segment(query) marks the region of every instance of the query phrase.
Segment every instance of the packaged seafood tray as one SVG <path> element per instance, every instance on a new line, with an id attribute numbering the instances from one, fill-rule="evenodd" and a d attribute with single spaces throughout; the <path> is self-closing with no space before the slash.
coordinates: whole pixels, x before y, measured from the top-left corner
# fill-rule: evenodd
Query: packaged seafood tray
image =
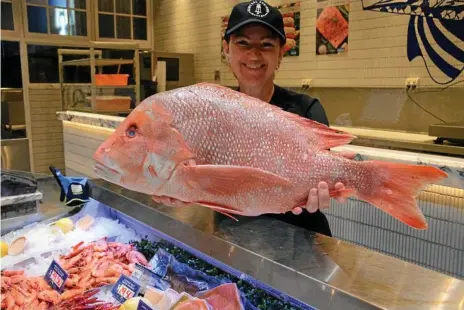
<path id="1" fill-rule="evenodd" d="M 209 259 L 203 254 L 182 247 L 174 240 L 160 234 L 155 229 L 140 222 L 95 200 L 91 199 L 77 214 L 52 222 L 35 223 L 2 236 L 2 244 L 12 245 L 15 240 L 26 238 L 22 250 L 4 256 L 2 246 L 2 299 L 6 306 L 27 305 L 45 309 L 68 309 L 79 306 L 88 309 L 129 309 L 140 302 L 158 310 L 184 309 L 313 309 L 250 278 L 245 274 Z M 61 281 L 61 290 L 52 289 L 52 283 L 47 278 L 55 262 L 66 276 Z M 128 285 L 125 281 L 134 285 L 128 296 L 127 290 L 121 293 L 121 287 Z"/>

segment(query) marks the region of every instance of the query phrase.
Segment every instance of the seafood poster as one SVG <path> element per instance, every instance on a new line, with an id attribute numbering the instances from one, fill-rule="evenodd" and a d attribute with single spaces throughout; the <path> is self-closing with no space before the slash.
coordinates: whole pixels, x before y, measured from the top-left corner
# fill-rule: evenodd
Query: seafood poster
<path id="1" fill-rule="evenodd" d="M 296 2 L 294 3 L 290 3 L 277 6 L 277 9 L 282 13 L 284 22 L 284 29 L 286 36 L 286 43 L 284 47 L 285 52 L 284 56 L 299 56 L 300 36 L 300 2 Z"/>
<path id="2" fill-rule="evenodd" d="M 349 14 L 349 4 L 345 5 L 329 6 L 317 9 L 316 30 L 316 54 L 320 55 L 346 53 L 348 50 Z"/>
<path id="3" fill-rule="evenodd" d="M 221 48 L 221 61 L 226 62 L 226 59 L 223 50 L 223 43 L 222 43 L 225 33 L 228 23 L 229 16 L 225 16 L 221 17 L 221 40 L 220 44 Z"/>
<path id="4" fill-rule="evenodd" d="M 292 3 L 288 3 L 277 6 L 277 9 L 282 13 L 284 21 L 284 29 L 286 36 L 286 43 L 284 47 L 285 52 L 284 57 L 289 56 L 299 56 L 300 36 L 300 2 L 296 2 Z M 222 41 L 228 24 L 228 20 L 229 16 L 222 16 L 221 19 L 221 60 L 225 62 L 226 61 L 222 46 Z"/>

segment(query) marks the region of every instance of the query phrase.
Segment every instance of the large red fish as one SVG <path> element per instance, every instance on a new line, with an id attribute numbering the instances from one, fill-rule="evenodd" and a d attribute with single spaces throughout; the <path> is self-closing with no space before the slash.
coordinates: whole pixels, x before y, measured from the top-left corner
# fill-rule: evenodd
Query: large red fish
<path id="1" fill-rule="evenodd" d="M 152 195 L 154 200 L 169 206 L 201 205 L 228 215 L 235 214 L 249 216 L 255 216 L 266 213 L 285 213 L 296 207 L 305 205 L 311 188 L 315 188 L 320 181 L 327 181 L 332 198 L 354 196 L 379 208 L 403 222 L 417 229 L 427 229 L 427 223 L 415 200 L 418 193 L 428 184 L 437 182 L 446 177 L 446 173 L 434 167 L 411 165 L 377 161 L 354 161 L 330 152 L 329 148 L 349 143 L 355 137 L 282 110 L 257 99 L 216 84 L 200 83 L 151 96 L 138 105 L 94 154 L 96 174 L 107 180 L 132 190 Z M 333 187 L 338 181 L 346 185 L 344 190 L 338 191 Z"/>

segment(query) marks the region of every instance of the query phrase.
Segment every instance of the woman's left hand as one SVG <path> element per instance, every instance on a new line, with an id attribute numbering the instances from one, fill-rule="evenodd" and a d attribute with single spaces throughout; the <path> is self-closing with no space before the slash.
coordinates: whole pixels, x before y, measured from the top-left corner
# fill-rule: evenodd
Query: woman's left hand
<path id="1" fill-rule="evenodd" d="M 330 197 L 327 182 L 320 182 L 317 188 L 312 188 L 308 197 L 307 203 L 305 207 L 309 213 L 313 213 L 320 209 L 328 209 L 330 206 Z M 302 213 L 303 209 L 301 207 L 297 207 L 292 210 L 293 214 L 298 215 Z M 335 190 L 341 190 L 345 189 L 344 185 L 339 182 L 334 185 Z M 336 200 L 340 203 L 346 202 L 346 198 L 341 197 L 337 197 Z"/>
<path id="2" fill-rule="evenodd" d="M 320 209 L 328 209 L 330 206 L 330 196 L 327 182 L 319 182 L 318 187 L 316 188 L 312 188 L 310 191 L 307 202 L 305 207 L 309 213 L 313 213 Z M 344 152 L 339 154 L 346 158 L 353 159 L 356 154 L 351 152 Z M 336 191 L 345 189 L 345 185 L 339 182 L 334 185 L 334 190 Z M 301 207 L 297 207 L 292 209 L 293 214 L 298 215 L 302 213 L 303 209 Z M 347 199 L 343 197 L 337 197 L 336 200 L 340 203 L 344 203 Z"/>

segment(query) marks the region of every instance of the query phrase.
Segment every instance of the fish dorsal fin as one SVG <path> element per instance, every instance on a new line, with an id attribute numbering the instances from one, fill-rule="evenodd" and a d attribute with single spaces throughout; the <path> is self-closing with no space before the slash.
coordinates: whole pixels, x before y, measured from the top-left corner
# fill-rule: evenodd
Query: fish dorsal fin
<path id="1" fill-rule="evenodd" d="M 268 103 L 256 98 L 236 91 L 225 86 L 207 82 L 197 83 L 195 86 L 212 88 L 218 91 L 223 91 L 227 94 L 241 96 L 241 104 L 247 107 L 258 105 L 258 108 L 262 108 L 264 112 L 267 109 L 278 115 L 279 115 L 291 121 L 299 126 L 309 139 L 310 144 L 317 148 L 326 150 L 335 147 L 344 145 L 349 143 L 356 138 L 354 135 L 331 128 L 323 124 L 290 112 L 285 111 L 281 108 Z"/>
<path id="2" fill-rule="evenodd" d="M 326 150 L 335 147 L 344 145 L 349 143 L 356 138 L 354 135 L 331 128 L 326 125 L 310 119 L 308 119 L 297 114 L 285 111 L 282 108 L 263 101 L 259 99 L 243 94 L 242 104 L 246 105 L 252 101 L 253 101 L 252 105 L 259 104 L 263 110 L 267 109 L 276 115 L 283 117 L 298 125 L 308 138 L 310 144 L 317 148 Z M 237 91 L 229 89 L 232 93 Z"/>
<path id="3" fill-rule="evenodd" d="M 349 143 L 357 137 L 354 135 L 328 127 L 326 125 L 313 120 L 302 117 L 296 114 L 284 111 L 281 109 L 273 106 L 274 110 L 279 114 L 297 124 L 302 127 L 303 131 L 307 133 L 311 143 L 315 146 L 321 149 L 329 149 L 333 147 L 341 146 Z"/>

